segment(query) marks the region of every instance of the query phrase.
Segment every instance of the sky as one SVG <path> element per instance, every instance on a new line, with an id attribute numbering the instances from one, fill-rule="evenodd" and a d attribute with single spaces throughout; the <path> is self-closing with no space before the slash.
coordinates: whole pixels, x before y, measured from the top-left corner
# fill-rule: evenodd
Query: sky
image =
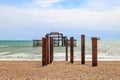
<path id="1" fill-rule="evenodd" d="M 80 39 L 80 35 L 83 34 L 85 34 L 87 39 L 90 40 L 92 36 L 93 37 L 99 37 L 103 40 L 111 40 L 115 39 L 116 40 L 120 40 L 120 0 L 0 0 L 0 40 L 24 40 L 41 39 L 47 33 L 54 32 L 58 32 L 62 33 L 66 36 L 71 37 L 75 37 L 76 39 Z"/>

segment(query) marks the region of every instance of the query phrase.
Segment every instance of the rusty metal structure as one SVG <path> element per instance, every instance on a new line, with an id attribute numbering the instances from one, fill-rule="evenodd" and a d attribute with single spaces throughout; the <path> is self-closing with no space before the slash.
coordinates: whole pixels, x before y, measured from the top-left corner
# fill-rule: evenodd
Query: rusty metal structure
<path id="1" fill-rule="evenodd" d="M 42 40 L 33 40 L 33 47 L 43 46 L 42 45 Z"/>
<path id="2" fill-rule="evenodd" d="M 53 38 L 53 45 L 57 47 L 60 46 L 65 46 L 66 42 L 65 44 L 65 40 L 67 40 L 67 37 L 65 35 L 64 37 L 62 33 L 54 32 L 52 32 L 45 35 L 49 35 L 48 36 Z"/>
<path id="3" fill-rule="evenodd" d="M 74 48 L 76 45 L 76 39 L 73 38 L 75 37 L 70 37 L 70 39 L 67 38 L 67 36 L 65 36 L 61 33 L 57 32 L 50 32 L 52 33 L 47 33 L 43 38 L 42 36 L 42 40 L 33 40 L 33 47 L 41 46 L 42 48 L 42 66 L 46 66 L 48 64 L 52 63 L 54 60 L 54 47 L 65 47 L 66 57 L 66 61 L 68 61 L 68 45 L 70 48 L 70 55 L 69 53 L 70 57 L 70 63 L 74 63 Z M 98 52 L 97 45 L 97 40 L 101 39 L 100 38 L 94 37 L 91 38 L 92 42 L 92 66 L 95 66 L 93 67 L 97 66 L 98 60 L 98 56 L 97 58 L 98 53 L 96 52 Z M 83 35 L 85 34 L 81 35 L 81 64 L 85 64 L 85 35 Z"/>
<path id="4" fill-rule="evenodd" d="M 66 39 L 68 42 L 68 46 L 70 46 L 70 39 L 67 38 L 67 36 L 65 36 L 61 33 L 57 32 L 49 32 L 51 33 L 48 33 L 44 36 L 52 37 L 53 39 L 53 43 L 54 47 L 62 47 L 66 46 Z M 43 46 L 42 45 L 42 40 L 33 40 L 33 47 Z M 76 46 L 76 39 L 74 39 L 74 46 Z"/>

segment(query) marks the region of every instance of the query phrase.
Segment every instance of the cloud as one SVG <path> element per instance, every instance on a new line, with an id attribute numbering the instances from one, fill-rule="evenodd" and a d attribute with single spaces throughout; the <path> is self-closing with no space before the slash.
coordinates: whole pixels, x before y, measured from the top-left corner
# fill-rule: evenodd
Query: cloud
<path id="1" fill-rule="evenodd" d="M 28 26 L 44 27 L 43 26 L 47 28 L 49 27 L 53 27 L 53 28 L 57 26 L 59 28 L 69 28 L 86 29 L 103 30 L 112 29 L 110 30 L 119 28 L 120 24 L 119 22 L 120 20 L 120 7 L 117 7 L 120 2 L 119 0 L 114 1 L 112 0 L 89 0 L 85 2 L 88 2 L 83 4 L 86 4 L 86 7 L 82 8 L 81 7 L 77 7 L 72 9 L 60 8 L 51 7 L 49 6 L 55 5 L 53 4 L 60 3 L 65 1 L 63 0 L 36 0 L 31 4 L 39 5 L 44 8 L 26 8 L 22 8 L 6 6 L 0 6 L 0 29 L 5 28 L 13 28 L 21 26 L 23 27 Z M 102 11 L 98 9 L 106 8 L 114 6 L 115 4 L 116 6 L 116 8 L 115 9 L 103 10 Z M 75 0 L 75 2 L 80 2 L 77 0 Z M 49 7 L 51 8 L 45 8 L 45 7 Z M 70 3 L 69 1 L 68 5 Z M 74 2 L 73 0 L 72 2 Z M 67 5 L 67 2 L 66 3 Z M 99 11 L 96 11 L 97 10 Z"/>
<path id="2" fill-rule="evenodd" d="M 12 6 L 22 8 L 40 8 L 38 9 L 45 8 L 54 8 L 69 9 L 81 8 L 85 9 L 96 10 L 100 11 L 101 10 L 108 10 L 115 9 L 120 7 L 120 0 L 28 0 L 30 1 L 26 0 L 19 0 L 15 1 L 11 0 L 13 1 L 7 0 L 2 0 L 1 2 L 0 0 L 0 5 Z"/>
<path id="3" fill-rule="evenodd" d="M 39 0 L 35 0 L 31 3 L 23 4 L 22 5 L 18 7 L 19 6 L 4 5 L 0 5 L 0 28 L 1 32 L 0 33 L 1 34 L 0 38 L 3 34 L 3 38 L 5 38 L 4 36 L 5 34 L 7 39 L 7 35 L 11 35 L 10 37 L 13 35 L 18 35 L 22 37 L 23 37 L 23 34 L 26 34 L 25 38 L 28 36 L 34 36 L 40 34 L 41 34 L 52 31 L 62 31 L 66 33 L 67 34 L 73 34 L 77 32 L 79 33 L 84 32 L 82 33 L 86 32 L 90 33 L 90 31 L 94 31 L 97 32 L 93 34 L 97 34 L 98 31 L 101 35 L 102 33 L 99 32 L 106 32 L 111 33 L 110 36 L 114 31 L 117 35 L 120 29 L 120 1 L 118 0 L 112 1 L 114 0 L 104 0 L 106 1 L 100 0 L 85 0 L 86 2 L 81 3 L 83 4 L 78 4 L 77 6 L 73 6 L 71 5 L 72 1 L 67 3 L 62 0 Z M 76 4 L 76 2 L 78 1 L 76 0 L 74 1 L 77 1 L 72 4 Z M 65 6 L 66 4 L 70 6 Z M 16 37 L 17 36 L 13 37 L 16 38 Z M 62 4 L 65 3 L 64 5 Z"/>
<path id="4" fill-rule="evenodd" d="M 120 0 L 34 0 L 33 5 L 35 6 L 39 6 L 41 9 L 41 7 L 44 8 L 56 8 L 69 9 L 82 8 L 85 9 L 96 10 L 100 11 L 98 10 L 108 10 L 115 9 L 119 7 L 120 7 Z"/>
<path id="5" fill-rule="evenodd" d="M 40 6 L 41 7 L 49 7 L 53 6 L 53 4 L 61 2 L 61 0 L 35 0 L 33 4 L 36 5 Z"/>
<path id="6" fill-rule="evenodd" d="M 81 29 L 102 30 L 118 30 L 118 29 L 120 25 L 120 9 L 118 9 L 107 11 L 94 11 L 87 9 L 78 9 L 80 8 L 72 9 L 40 9 L 23 9 L 11 7 L 6 7 L 0 6 L 0 12 L 1 10 L 0 17 L 0 28 L 4 28 L 9 29 L 7 28 L 24 27 L 38 27 L 42 29 L 43 27 L 45 28 L 49 28 L 51 27 L 56 28 L 54 27 L 63 28 L 72 28 Z"/>
<path id="7" fill-rule="evenodd" d="M 120 0 L 87 0 L 87 2 L 86 7 L 90 9 L 97 10 L 108 10 L 115 9 L 119 7 L 120 7 L 120 1 L 119 3 Z"/>

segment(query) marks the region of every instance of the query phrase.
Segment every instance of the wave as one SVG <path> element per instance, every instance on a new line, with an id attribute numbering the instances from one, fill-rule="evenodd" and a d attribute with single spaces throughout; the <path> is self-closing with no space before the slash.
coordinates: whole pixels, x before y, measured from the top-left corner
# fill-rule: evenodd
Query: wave
<path id="1" fill-rule="evenodd" d="M 11 52 L 1 52 L 0 55 L 0 60 L 41 60 L 42 59 L 42 55 L 40 54 L 31 53 L 27 52 L 28 53 L 23 52 L 21 53 L 17 53 L 11 54 Z M 113 59 L 113 61 L 117 60 L 115 61 L 120 60 L 120 56 L 108 55 L 108 53 L 98 53 L 98 60 L 102 61 L 106 60 L 104 61 L 110 61 L 108 60 L 112 61 Z M 65 53 L 54 53 L 54 60 L 57 61 L 65 61 Z M 74 58 L 76 61 L 78 60 L 79 62 L 81 59 L 81 54 L 80 53 L 76 53 L 75 51 Z M 85 57 L 86 61 L 91 61 L 92 59 L 92 55 L 90 54 L 86 54 Z M 68 57 L 70 60 L 70 53 L 68 53 Z"/>
<path id="2" fill-rule="evenodd" d="M 0 55 L 7 55 L 11 53 L 12 52 L 0 52 Z"/>
<path id="3" fill-rule="evenodd" d="M 13 60 L 31 60 L 42 59 L 42 55 L 37 55 L 30 53 L 19 53 L 15 54 L 5 55 L 0 55 L 0 60 L 7 59 L 5 60 L 10 60 L 8 59 Z"/>
<path id="4" fill-rule="evenodd" d="M 7 48 L 9 46 L 7 45 L 0 45 L 0 48 Z"/>

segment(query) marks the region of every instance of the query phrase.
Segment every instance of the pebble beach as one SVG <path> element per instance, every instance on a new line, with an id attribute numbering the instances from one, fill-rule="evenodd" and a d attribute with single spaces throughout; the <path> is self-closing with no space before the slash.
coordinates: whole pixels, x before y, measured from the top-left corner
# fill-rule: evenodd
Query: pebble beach
<path id="1" fill-rule="evenodd" d="M 52 63 L 46 66 L 42 66 L 42 63 L 39 61 L 0 61 L 0 80 L 119 80 L 120 78 L 120 62 L 118 61 L 100 61 L 98 62 L 98 66 L 94 67 L 92 67 L 92 63 L 91 61 L 87 61 L 83 66 L 80 61 L 75 61 L 73 64 L 69 62 L 63 61 L 55 61 Z"/>

